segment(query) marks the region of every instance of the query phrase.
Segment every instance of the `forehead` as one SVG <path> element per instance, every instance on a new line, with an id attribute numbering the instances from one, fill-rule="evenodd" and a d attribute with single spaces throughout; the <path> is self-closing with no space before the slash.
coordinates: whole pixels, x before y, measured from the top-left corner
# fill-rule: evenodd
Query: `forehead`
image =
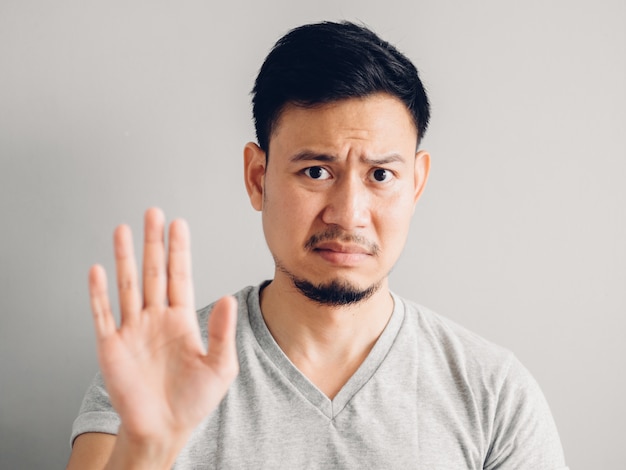
<path id="1" fill-rule="evenodd" d="M 339 153 L 358 147 L 367 153 L 387 153 L 392 151 L 400 153 L 414 153 L 417 145 L 417 130 L 411 115 L 405 105 L 398 99 L 388 94 L 379 93 L 360 98 L 351 98 L 309 107 L 287 104 L 282 111 L 270 138 L 270 154 L 281 152 L 294 152 L 304 148 L 325 151 L 332 150 Z"/>

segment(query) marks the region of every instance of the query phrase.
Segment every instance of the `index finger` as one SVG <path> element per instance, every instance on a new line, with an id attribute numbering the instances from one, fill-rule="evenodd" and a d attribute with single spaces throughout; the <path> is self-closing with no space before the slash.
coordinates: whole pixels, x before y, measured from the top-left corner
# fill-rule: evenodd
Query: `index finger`
<path id="1" fill-rule="evenodd" d="M 189 229 L 187 224 L 184 220 L 180 219 L 172 222 L 170 226 L 169 241 L 168 266 L 168 295 L 171 306 L 177 306 L 190 308 L 194 308 L 194 300 L 192 276 Z"/>

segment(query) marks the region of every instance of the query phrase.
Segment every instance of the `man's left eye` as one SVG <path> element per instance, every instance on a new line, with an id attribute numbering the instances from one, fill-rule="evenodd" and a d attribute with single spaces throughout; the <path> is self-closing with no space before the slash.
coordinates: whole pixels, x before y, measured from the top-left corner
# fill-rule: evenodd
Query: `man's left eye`
<path id="1" fill-rule="evenodd" d="M 392 172 L 388 170 L 381 168 L 379 168 L 374 170 L 371 174 L 371 179 L 376 182 L 386 182 L 390 180 L 393 176 Z"/>

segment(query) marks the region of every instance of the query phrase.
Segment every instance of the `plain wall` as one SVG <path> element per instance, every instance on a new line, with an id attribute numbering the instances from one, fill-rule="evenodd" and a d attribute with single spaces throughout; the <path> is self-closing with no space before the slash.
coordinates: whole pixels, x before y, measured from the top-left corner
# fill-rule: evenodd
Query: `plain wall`
<path id="1" fill-rule="evenodd" d="M 431 96 L 434 117 L 423 145 L 433 156 L 432 176 L 418 207 L 404 256 L 392 274 L 392 288 L 514 351 L 537 378 L 551 406 L 571 469 L 618 468 L 623 465 L 626 329 L 626 151 L 626 4 L 622 1 L 370 1 L 266 2 L 152 1 L 0 1 L 0 468 L 63 468 L 69 455 L 69 433 L 85 390 L 97 369 L 86 285 L 86 270 L 97 261 L 112 269 L 111 233 L 117 223 L 131 223 L 138 243 L 143 211 L 150 205 L 161 205 L 169 217 L 187 217 L 192 229 L 197 306 L 272 276 L 273 267 L 263 239 L 259 216 L 249 205 L 242 180 L 242 147 L 254 138 L 249 99 L 255 74 L 274 41 L 294 25 L 326 19 L 349 19 L 366 23 L 414 60 Z"/>

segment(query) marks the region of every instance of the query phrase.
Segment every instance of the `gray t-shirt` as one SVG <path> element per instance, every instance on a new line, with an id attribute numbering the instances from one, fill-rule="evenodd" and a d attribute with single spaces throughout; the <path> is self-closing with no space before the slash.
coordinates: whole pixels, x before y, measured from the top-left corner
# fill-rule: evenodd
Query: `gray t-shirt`
<path id="1" fill-rule="evenodd" d="M 248 287 L 235 294 L 239 304 L 237 339 L 240 373 L 217 409 L 199 425 L 176 461 L 175 469 L 382 469 L 409 468 L 429 470 L 504 469 L 566 470 L 563 453 L 554 422 L 546 402 L 534 379 L 511 353 L 424 308 L 394 295 L 394 311 L 385 329 L 366 359 L 333 400 L 325 396 L 292 364 L 274 340 L 264 322 L 259 305 L 259 287 Z M 86 395 L 72 431 L 72 439 L 84 432 L 117 433 L 119 418 L 111 407 L 102 379 L 98 374 Z M 199 310 L 199 319 L 205 343 L 207 339 L 205 324 L 212 306 Z"/>

